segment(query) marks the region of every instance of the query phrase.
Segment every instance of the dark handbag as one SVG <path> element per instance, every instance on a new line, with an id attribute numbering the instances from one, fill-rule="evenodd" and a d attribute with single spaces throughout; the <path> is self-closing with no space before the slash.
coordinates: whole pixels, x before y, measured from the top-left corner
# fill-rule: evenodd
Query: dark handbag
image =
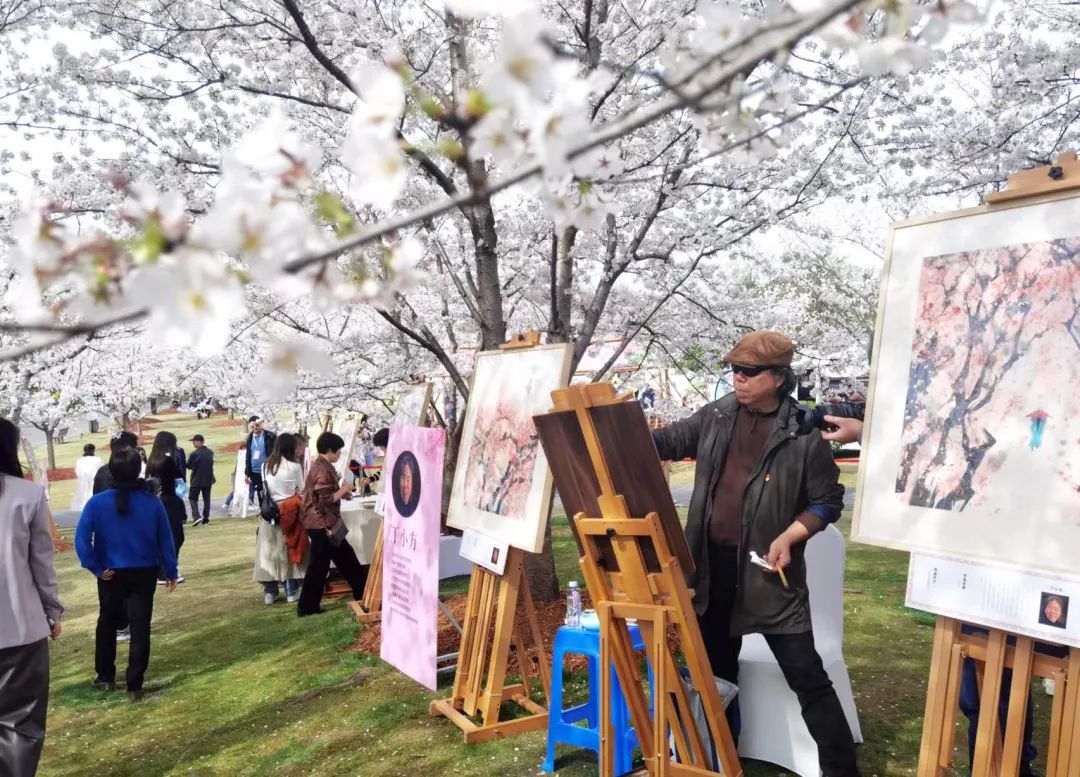
<path id="1" fill-rule="evenodd" d="M 327 532 L 329 541 L 333 547 L 340 547 L 345 540 L 349 532 L 343 521 L 339 521 L 333 529 L 327 529 Z"/>
<path id="2" fill-rule="evenodd" d="M 278 524 L 280 520 L 280 515 L 278 506 L 268 493 L 268 488 L 264 485 L 263 489 L 258 489 L 260 514 L 263 519 L 274 525 Z"/>

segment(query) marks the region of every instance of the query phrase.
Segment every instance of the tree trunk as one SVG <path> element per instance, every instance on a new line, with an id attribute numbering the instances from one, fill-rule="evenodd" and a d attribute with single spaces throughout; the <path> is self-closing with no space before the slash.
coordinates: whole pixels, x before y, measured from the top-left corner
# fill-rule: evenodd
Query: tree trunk
<path id="1" fill-rule="evenodd" d="M 548 504 L 548 519 L 546 525 L 543 544 L 541 554 L 525 554 L 525 568 L 533 598 L 538 602 L 549 602 L 557 599 L 562 595 L 553 556 L 551 518 L 554 496 L 553 492 Z"/>
<path id="2" fill-rule="evenodd" d="M 158 397 L 150 397 L 150 411 L 152 415 L 156 415 L 158 411 Z"/>
<path id="3" fill-rule="evenodd" d="M 121 431 L 128 431 L 130 424 L 130 410 L 126 409 L 120 414 L 120 419 Z"/>
<path id="4" fill-rule="evenodd" d="M 51 471 L 56 469 L 55 443 L 53 430 L 45 430 L 46 441 L 47 445 L 47 455 L 48 467 Z"/>

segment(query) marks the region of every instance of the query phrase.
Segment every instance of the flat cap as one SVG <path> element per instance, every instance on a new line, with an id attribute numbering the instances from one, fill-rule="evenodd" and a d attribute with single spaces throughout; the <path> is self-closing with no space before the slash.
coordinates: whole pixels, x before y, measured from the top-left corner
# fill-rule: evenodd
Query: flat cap
<path id="1" fill-rule="evenodd" d="M 794 352 L 792 341 L 786 336 L 774 331 L 763 330 L 751 332 L 739 340 L 736 344 L 724 357 L 724 362 L 753 367 L 770 367 L 789 366 L 793 360 Z"/>

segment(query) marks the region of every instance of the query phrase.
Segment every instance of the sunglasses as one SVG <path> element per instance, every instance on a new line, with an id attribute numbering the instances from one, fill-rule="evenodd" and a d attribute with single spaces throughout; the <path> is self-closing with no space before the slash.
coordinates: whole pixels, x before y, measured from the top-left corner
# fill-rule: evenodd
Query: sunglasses
<path id="1" fill-rule="evenodd" d="M 729 365 L 731 370 L 734 375 L 743 375 L 746 377 L 751 378 L 774 368 L 770 366 L 746 366 L 734 364 Z"/>

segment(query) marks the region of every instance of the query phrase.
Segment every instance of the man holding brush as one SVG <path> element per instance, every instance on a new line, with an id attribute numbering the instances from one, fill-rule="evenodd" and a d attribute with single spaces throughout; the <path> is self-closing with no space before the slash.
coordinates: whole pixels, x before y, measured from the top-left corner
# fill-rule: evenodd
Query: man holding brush
<path id="1" fill-rule="evenodd" d="M 804 559 L 804 541 L 841 516 L 843 492 L 829 446 L 816 429 L 807 434 L 801 423 L 804 411 L 789 397 L 796 380 L 790 367 L 794 354 L 792 340 L 777 332 L 759 331 L 744 336 L 724 358 L 732 369 L 735 391 L 686 418 L 652 434 L 659 454 L 663 460 L 697 459 L 695 481 L 685 532 L 696 566 L 687 583 L 695 590 L 694 606 L 714 674 L 737 685 L 742 635 L 762 633 L 790 686 L 798 697 L 807 726 L 817 745 L 823 777 L 854 777 L 859 775 L 852 735 L 839 700 L 814 646 Z M 738 732 L 737 699 L 728 710 L 734 734 Z"/>

